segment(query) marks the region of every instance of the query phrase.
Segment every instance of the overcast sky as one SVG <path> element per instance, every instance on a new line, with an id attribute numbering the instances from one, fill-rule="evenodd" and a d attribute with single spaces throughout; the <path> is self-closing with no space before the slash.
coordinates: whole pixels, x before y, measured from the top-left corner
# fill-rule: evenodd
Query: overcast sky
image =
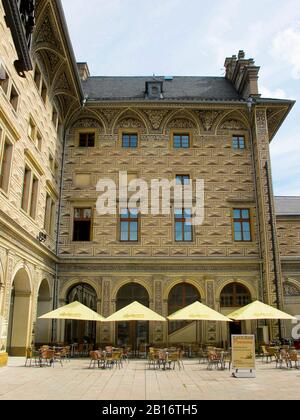
<path id="1" fill-rule="evenodd" d="M 62 0 L 77 61 L 87 61 L 92 75 L 181 75 L 220 76 L 224 75 L 224 58 L 237 53 L 239 49 L 244 49 L 247 57 L 252 56 L 260 67 L 260 92 L 266 97 L 296 99 L 298 102 L 273 141 L 271 148 L 275 194 L 280 195 L 300 195 L 300 4 L 299 0 L 174 0 L 85 0 Z"/>

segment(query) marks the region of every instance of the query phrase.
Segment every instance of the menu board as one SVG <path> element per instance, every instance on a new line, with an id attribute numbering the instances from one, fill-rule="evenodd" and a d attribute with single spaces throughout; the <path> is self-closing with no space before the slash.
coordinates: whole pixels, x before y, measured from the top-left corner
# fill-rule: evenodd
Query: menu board
<path id="1" fill-rule="evenodd" d="M 233 369 L 240 370 L 248 370 L 250 371 L 255 370 L 255 335 L 232 335 L 232 363 Z"/>

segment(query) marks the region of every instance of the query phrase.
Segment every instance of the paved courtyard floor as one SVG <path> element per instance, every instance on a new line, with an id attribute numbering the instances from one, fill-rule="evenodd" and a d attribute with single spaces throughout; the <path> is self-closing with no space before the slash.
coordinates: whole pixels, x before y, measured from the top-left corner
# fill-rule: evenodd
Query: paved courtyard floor
<path id="1" fill-rule="evenodd" d="M 300 370 L 292 369 L 276 369 L 274 363 L 269 364 L 258 362 L 256 379 L 236 379 L 231 376 L 229 371 L 207 371 L 205 365 L 200 364 L 195 360 L 185 360 L 185 370 L 149 370 L 145 360 L 132 360 L 121 369 L 116 368 L 104 370 L 89 369 L 89 360 L 74 360 L 64 363 L 62 368 L 58 363 L 54 368 L 46 367 L 24 367 L 24 358 L 10 358 L 8 367 L 0 369 L 0 400 L 157 400 L 167 400 L 248 399 L 252 400 L 259 399 L 295 399 L 300 400 Z"/>

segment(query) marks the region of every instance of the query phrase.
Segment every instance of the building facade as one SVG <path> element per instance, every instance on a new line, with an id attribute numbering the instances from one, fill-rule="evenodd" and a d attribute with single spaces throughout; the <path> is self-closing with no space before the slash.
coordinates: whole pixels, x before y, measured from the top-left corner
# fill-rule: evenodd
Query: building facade
<path id="1" fill-rule="evenodd" d="M 293 106 L 293 101 L 261 98 L 258 87 L 259 68 L 241 52 L 225 61 L 226 77 L 91 77 L 86 62 L 76 64 L 60 1 L 39 0 L 19 2 L 0 2 L 0 147 L 1 153 L 0 206 L 0 311 L 2 322 L 0 363 L 5 363 L 8 354 L 23 355 L 27 346 L 55 341 L 79 342 L 85 340 L 98 344 L 171 343 L 195 342 L 227 344 L 230 332 L 255 332 L 256 324 L 250 322 L 228 326 L 211 323 L 171 323 L 101 324 L 40 321 L 37 316 L 74 300 L 79 300 L 106 317 L 135 299 L 165 316 L 197 299 L 225 314 L 253 300 L 259 299 L 296 315 L 300 313 L 300 200 L 296 198 L 273 198 L 269 145 Z M 173 201 L 170 215 L 143 215 L 123 209 L 122 214 L 99 216 L 96 207 L 99 191 L 95 188 L 99 180 L 108 178 L 119 184 L 119 173 L 127 171 L 129 181 L 142 179 L 150 184 L 154 178 L 186 184 L 198 178 L 204 180 L 205 217 L 202 225 L 191 227 L 188 222 L 190 209 L 178 209 Z M 269 338 L 290 337 L 292 325 L 271 322 L 268 329 Z"/>

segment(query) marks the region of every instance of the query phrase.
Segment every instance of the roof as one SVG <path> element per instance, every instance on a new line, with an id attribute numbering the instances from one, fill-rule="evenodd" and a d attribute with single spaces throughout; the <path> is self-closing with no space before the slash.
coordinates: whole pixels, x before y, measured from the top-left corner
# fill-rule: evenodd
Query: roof
<path id="1" fill-rule="evenodd" d="M 86 81 L 82 81 L 83 89 L 89 100 L 99 101 L 110 100 L 145 100 L 149 101 L 145 96 L 145 90 L 146 82 L 153 81 L 163 81 L 163 98 L 158 101 L 186 100 L 193 101 L 244 101 L 238 93 L 231 82 L 224 77 L 201 77 L 175 76 L 171 80 L 167 80 L 163 77 L 151 77 L 89 77 Z"/>
<path id="2" fill-rule="evenodd" d="M 289 197 L 275 197 L 275 207 L 276 215 L 279 216 L 294 216 L 299 215 L 300 217 L 300 196 L 291 196 Z"/>

